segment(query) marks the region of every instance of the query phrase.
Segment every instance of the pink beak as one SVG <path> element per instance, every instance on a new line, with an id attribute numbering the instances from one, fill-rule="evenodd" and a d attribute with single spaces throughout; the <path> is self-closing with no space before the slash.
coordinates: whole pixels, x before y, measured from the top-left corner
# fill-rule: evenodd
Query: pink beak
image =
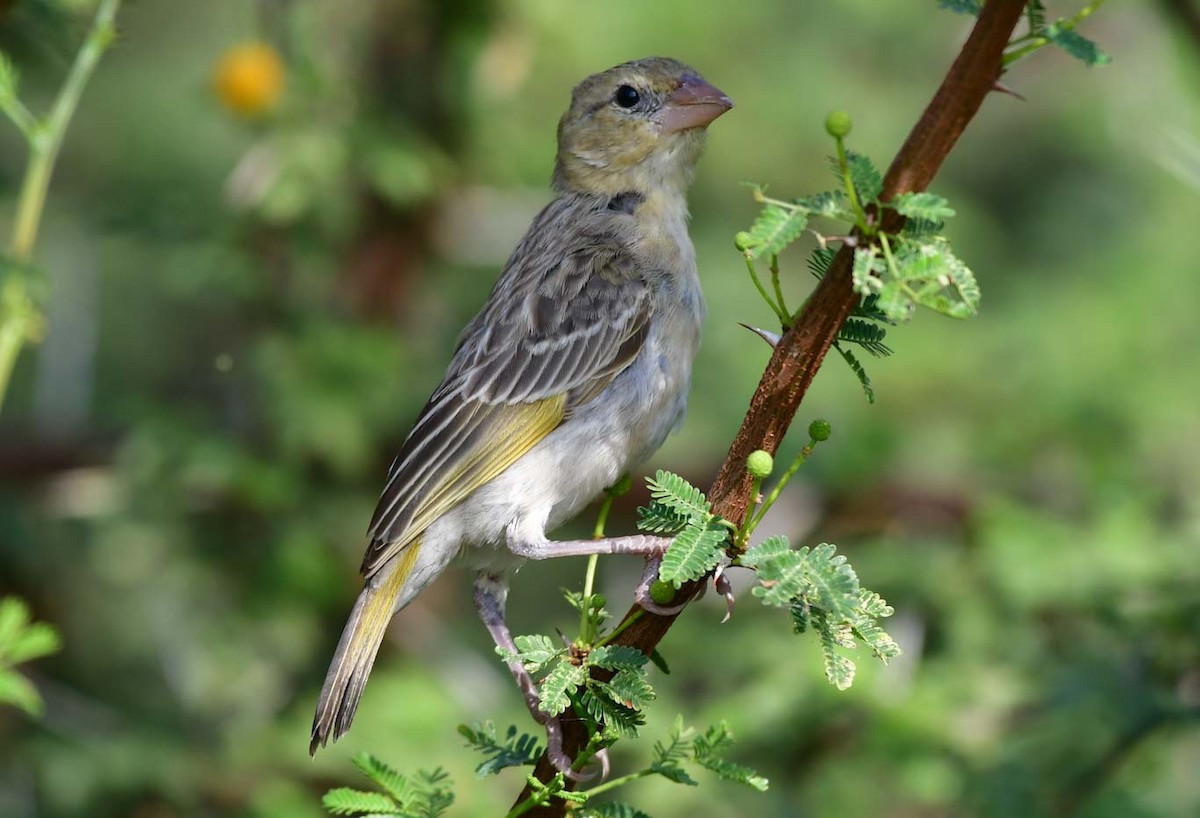
<path id="1" fill-rule="evenodd" d="M 733 102 L 721 91 L 695 74 L 685 74 L 682 78 L 679 87 L 667 98 L 667 102 L 659 116 L 662 133 L 672 133 L 696 127 L 704 127 L 733 107 Z"/>

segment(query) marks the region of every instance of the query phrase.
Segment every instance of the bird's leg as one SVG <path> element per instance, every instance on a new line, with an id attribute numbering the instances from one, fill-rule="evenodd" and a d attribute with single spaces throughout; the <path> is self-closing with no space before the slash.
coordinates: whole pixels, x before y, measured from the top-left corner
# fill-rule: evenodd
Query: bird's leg
<path id="1" fill-rule="evenodd" d="M 677 614 L 691 600 L 672 606 L 662 606 L 654 602 L 649 593 L 650 586 L 658 577 L 658 570 L 662 556 L 671 542 L 672 538 L 638 535 L 592 540 L 552 541 L 547 540 L 525 541 L 510 535 L 507 546 L 515 554 L 525 558 L 539 560 L 565 556 L 580 556 L 626 554 L 644 555 L 647 561 L 641 582 L 635 591 L 635 599 L 640 606 L 651 613 L 666 616 Z"/>
<path id="2" fill-rule="evenodd" d="M 590 776 L 584 776 L 572 769 L 573 761 L 563 751 L 563 730 L 559 718 L 548 715 L 539 709 L 540 699 L 536 685 L 529 673 L 518 660 L 506 662 L 534 719 L 545 728 L 547 737 L 547 756 L 555 768 L 574 780 L 587 780 Z M 474 582 L 474 601 L 479 617 L 491 635 L 497 647 L 512 653 L 517 653 L 517 648 L 505 620 L 505 606 L 508 589 L 507 582 L 501 577 L 481 572 Z M 597 753 L 600 762 L 602 774 L 606 777 L 609 765 L 605 749 Z"/>
<path id="3" fill-rule="evenodd" d="M 642 535 L 637 535 L 590 540 L 549 541 L 544 539 L 538 540 L 524 540 L 510 531 L 506 545 L 513 554 L 528 559 L 541 560 L 559 557 L 578 556 L 631 554 L 649 557 L 661 557 L 671 542 L 671 538 Z"/>

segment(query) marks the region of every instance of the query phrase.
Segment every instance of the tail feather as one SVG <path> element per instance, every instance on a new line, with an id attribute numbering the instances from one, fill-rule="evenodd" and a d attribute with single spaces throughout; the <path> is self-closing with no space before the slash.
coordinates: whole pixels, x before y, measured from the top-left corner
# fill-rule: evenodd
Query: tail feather
<path id="1" fill-rule="evenodd" d="M 310 756 L 320 747 L 341 737 L 350 727 L 388 625 L 394 613 L 397 599 L 416 560 L 420 545 L 418 539 L 396 558 L 397 563 L 389 575 L 386 568 L 379 584 L 369 581 L 358 597 L 341 637 L 322 688 L 312 726 Z"/>

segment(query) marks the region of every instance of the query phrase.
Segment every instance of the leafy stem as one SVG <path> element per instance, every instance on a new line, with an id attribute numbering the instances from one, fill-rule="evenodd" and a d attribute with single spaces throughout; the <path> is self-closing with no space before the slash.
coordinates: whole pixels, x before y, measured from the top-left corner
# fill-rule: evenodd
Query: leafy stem
<path id="1" fill-rule="evenodd" d="M 1028 42 L 1023 47 L 1004 53 L 1002 60 L 1002 65 L 1005 69 L 1014 63 L 1053 42 L 1051 38 L 1044 35 L 1040 32 L 1031 32 L 1012 41 L 1010 45 Z M 1057 31 L 1073 31 L 1081 22 L 1090 17 L 1106 0 L 1093 0 L 1069 18 L 1059 20 L 1054 25 Z"/>
<path id="2" fill-rule="evenodd" d="M 8 86 L 0 97 L 0 106 L 28 140 L 29 155 L 17 202 L 15 222 L 8 249 L 11 264 L 22 267 L 31 261 L 51 177 L 67 128 L 76 110 L 83 91 L 100 58 L 115 37 L 114 19 L 121 0 L 101 0 L 91 27 L 78 53 L 58 96 L 45 120 L 39 121 L 16 97 L 10 70 Z M 17 356 L 23 343 L 35 336 L 41 325 L 40 311 L 22 279 L 9 274 L 0 295 L 0 406 L 2 406 Z"/>
<path id="3" fill-rule="evenodd" d="M 856 218 L 855 223 L 859 230 L 866 235 L 872 235 L 872 229 L 864 209 L 861 203 L 852 177 L 843 135 L 835 135 L 838 165 L 840 170 L 844 187 Z"/>
<path id="4" fill-rule="evenodd" d="M 744 259 L 754 285 L 763 299 L 770 307 L 780 321 L 782 326 L 789 326 L 791 322 L 791 317 L 781 305 L 770 295 L 757 274 L 753 260 L 750 256 L 744 254 Z"/>

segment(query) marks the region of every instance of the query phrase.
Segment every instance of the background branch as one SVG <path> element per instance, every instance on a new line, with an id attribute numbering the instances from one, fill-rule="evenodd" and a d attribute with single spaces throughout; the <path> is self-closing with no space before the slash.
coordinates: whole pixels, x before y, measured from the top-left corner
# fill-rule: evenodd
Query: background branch
<path id="1" fill-rule="evenodd" d="M 776 452 L 835 337 L 860 297 L 852 290 L 851 273 L 853 249 L 844 244 L 793 327 L 782 336 L 765 370 L 740 429 L 708 493 L 714 512 L 728 519 L 740 519 L 750 501 L 751 479 L 745 468 L 745 458 L 756 449 Z M 1004 50 L 1024 10 L 1025 0 L 989 0 L 951 69 L 888 169 L 881 198 L 886 201 L 900 193 L 925 190 L 1000 76 Z M 614 643 L 632 646 L 649 655 L 674 623 L 675 616 L 659 616 L 643 613 Z M 564 746 L 569 755 L 577 754 L 588 739 L 581 724 L 566 721 Z M 565 815 L 566 803 L 559 799 L 524 814 L 541 817 Z M 543 755 L 533 773 L 540 781 L 548 781 L 556 772 Z M 884 230 L 895 231 L 900 225 L 900 216 L 889 209 L 883 216 Z M 527 786 L 517 798 L 518 804 L 528 798 L 532 790 Z M 695 594 L 698 584 L 684 587 L 680 595 Z M 634 607 L 625 616 L 641 610 Z"/>

